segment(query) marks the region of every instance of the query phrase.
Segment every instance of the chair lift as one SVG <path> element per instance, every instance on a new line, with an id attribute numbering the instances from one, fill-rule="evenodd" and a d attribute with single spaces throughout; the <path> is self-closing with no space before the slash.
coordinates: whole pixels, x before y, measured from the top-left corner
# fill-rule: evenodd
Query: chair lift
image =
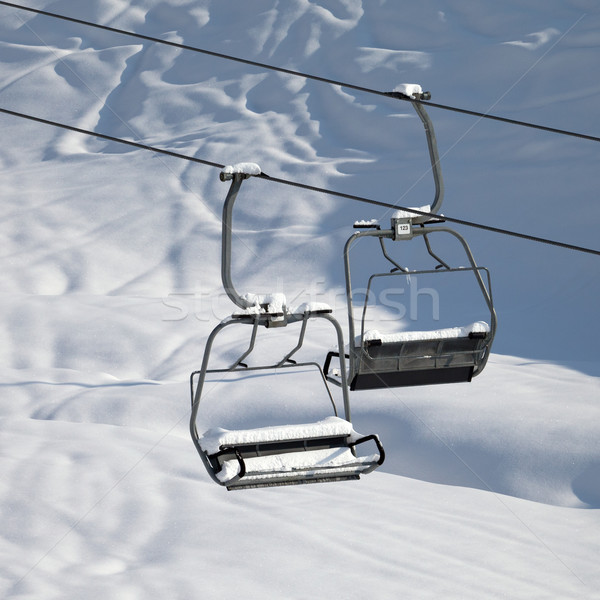
<path id="1" fill-rule="evenodd" d="M 398 211 L 392 216 L 390 229 L 383 229 L 375 222 L 357 222 L 354 227 L 362 230 L 349 237 L 344 249 L 344 261 L 349 329 L 349 371 L 347 378 L 351 390 L 359 390 L 472 381 L 472 377 L 481 373 L 487 361 L 496 329 L 496 317 L 492 298 L 489 272 L 476 264 L 468 244 L 460 234 L 448 227 L 442 226 L 443 218 L 438 217 L 443 198 L 443 181 L 433 126 L 423 104 L 418 100 L 431 98 L 429 92 L 422 94 L 420 90 L 411 95 L 417 101 L 411 102 L 422 122 L 426 133 L 435 187 L 435 197 L 432 205 L 411 211 Z M 489 322 L 480 322 L 453 328 L 419 332 L 403 332 L 388 334 L 365 330 L 366 309 L 372 284 L 378 278 L 411 273 L 410 275 L 466 272 L 470 271 L 475 278 L 490 315 Z M 374 273 L 369 279 L 360 324 L 355 317 L 350 264 L 350 251 L 354 244 L 365 237 L 377 238 L 384 258 L 393 265 L 389 273 Z M 432 270 L 411 270 L 401 265 L 388 254 L 384 240 L 408 241 L 423 238 L 427 252 L 439 264 Z M 444 232 L 459 239 L 471 267 L 452 268 L 431 250 L 430 236 Z M 329 374 L 330 360 L 338 353 L 330 352 L 325 361 L 324 370 L 327 380 L 342 386 L 340 378 Z M 404 94 L 390 93 L 400 98 Z"/>
<path id="2" fill-rule="evenodd" d="M 355 479 L 374 470 L 384 462 L 385 453 L 377 435 L 360 436 L 352 427 L 346 380 L 344 355 L 340 356 L 340 364 L 344 418 L 340 418 L 325 376 L 319 364 L 311 362 L 297 363 L 291 358 L 302 347 L 309 318 L 320 318 L 329 321 L 336 331 L 338 348 L 344 349 L 343 333 L 330 308 L 317 304 L 306 304 L 294 311 L 289 311 L 283 295 L 260 296 L 248 294 L 242 297 L 236 290 L 231 279 L 231 247 L 233 206 L 242 183 L 247 177 L 261 175 L 261 168 L 251 162 L 223 168 L 220 175 L 221 181 L 232 181 L 223 209 L 222 228 L 222 282 L 228 296 L 241 310 L 224 320 L 215 327 L 207 340 L 201 368 L 190 375 L 191 409 L 190 431 L 193 442 L 211 478 L 227 490 Z M 317 367 L 333 409 L 333 416 L 312 423 L 239 430 L 211 429 L 200 434 L 198 430 L 198 420 L 204 386 L 207 374 L 291 369 L 308 366 Z M 300 323 L 300 331 L 296 345 L 276 363 L 250 367 L 244 362 L 254 350 L 258 327 L 285 327 L 294 323 Z M 247 349 L 229 367 L 220 369 L 209 368 L 210 356 L 216 337 L 226 328 L 240 325 L 251 326 L 250 340 Z M 358 455 L 358 449 L 373 447 L 374 453 Z"/>

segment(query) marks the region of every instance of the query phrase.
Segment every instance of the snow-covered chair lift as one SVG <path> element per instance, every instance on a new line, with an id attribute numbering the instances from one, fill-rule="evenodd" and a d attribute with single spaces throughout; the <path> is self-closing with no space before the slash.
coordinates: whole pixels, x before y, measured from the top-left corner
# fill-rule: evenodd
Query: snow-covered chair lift
<path id="1" fill-rule="evenodd" d="M 413 228 L 409 218 L 410 233 L 404 233 L 407 221 L 403 219 L 392 219 L 392 228 L 384 230 L 362 231 L 351 236 L 346 245 L 344 253 L 350 341 L 348 350 L 349 366 L 348 382 L 351 390 L 357 390 L 445 383 L 468 382 L 482 371 L 487 361 L 496 328 L 496 317 L 492 299 L 489 272 L 485 268 L 477 266 L 467 244 L 460 234 L 446 227 L 432 226 Z M 427 270 L 411 270 L 409 275 L 435 275 L 445 273 L 455 274 L 469 272 L 473 274 L 489 312 L 489 321 L 480 321 L 455 327 L 426 331 L 410 331 L 394 333 L 382 333 L 379 328 L 368 330 L 366 326 L 366 309 L 371 287 L 377 278 L 402 275 L 407 272 L 394 267 L 391 273 L 375 273 L 370 276 L 360 319 L 355 318 L 353 295 L 350 270 L 350 249 L 355 242 L 364 237 L 377 237 L 381 243 L 385 239 L 403 240 L 397 233 L 400 226 L 403 230 L 402 236 L 427 238 L 430 234 L 444 232 L 456 237 L 463 244 L 470 266 L 453 268 L 440 262 L 440 268 Z M 324 372 L 328 375 L 327 364 Z"/>
<path id="2" fill-rule="evenodd" d="M 206 344 L 201 369 L 190 375 L 191 402 L 190 433 L 195 446 L 209 474 L 214 481 L 230 490 L 237 489 L 356 479 L 382 465 L 385 453 L 377 435 L 360 436 L 352 427 L 343 354 L 340 360 L 342 379 L 343 418 L 339 417 L 335 403 L 322 369 L 316 362 L 296 363 L 292 357 L 302 348 L 309 319 L 320 318 L 329 321 L 336 331 L 338 348 L 343 349 L 344 343 L 341 327 L 331 313 L 331 309 L 322 305 L 304 305 L 293 311 L 289 310 L 282 295 L 239 295 L 231 280 L 231 246 L 233 205 L 243 180 L 261 172 L 257 164 L 246 163 L 225 168 L 221 173 L 221 181 L 232 181 L 223 210 L 222 237 L 222 279 L 225 290 L 229 297 L 241 310 L 217 325 L 210 334 Z M 309 366 L 318 369 L 333 408 L 333 415 L 318 422 L 238 430 L 210 429 L 200 434 L 198 430 L 198 420 L 204 386 L 207 374 L 218 372 L 224 373 L 289 369 Z M 285 327 L 294 323 L 301 323 L 297 344 L 276 363 L 248 367 L 244 361 L 253 353 L 258 327 Z M 209 368 L 210 356 L 216 337 L 225 329 L 238 324 L 253 327 L 248 347 L 228 368 L 218 369 Z M 366 448 L 372 448 L 371 453 L 358 453 Z"/>
<path id="3" fill-rule="evenodd" d="M 392 217 L 390 229 L 381 229 L 376 221 L 357 222 L 354 227 L 362 230 L 349 237 L 344 249 L 344 261 L 349 329 L 349 370 L 347 378 L 351 390 L 461 382 L 469 381 L 482 371 L 487 361 L 496 329 L 496 316 L 493 304 L 488 270 L 477 265 L 467 243 L 460 234 L 446 226 L 439 226 L 444 220 L 430 215 L 438 215 L 443 199 L 443 181 L 433 125 L 423 105 L 417 100 L 430 98 L 430 93 L 421 94 L 419 86 L 412 86 L 410 94 L 417 101 L 412 103 L 425 128 L 435 188 L 435 196 L 432 205 L 416 209 L 417 212 L 399 211 Z M 489 322 L 479 322 L 441 330 L 385 334 L 378 330 L 368 331 L 365 327 L 366 308 L 372 283 L 376 278 L 392 276 L 401 273 L 419 274 L 454 273 L 472 271 L 489 312 Z M 374 273 L 369 279 L 362 316 L 358 327 L 355 318 L 350 263 L 350 250 L 357 241 L 366 237 L 377 237 L 384 258 L 394 266 L 390 273 Z M 433 270 L 410 270 L 399 264 L 387 252 L 384 240 L 407 241 L 423 237 L 427 252 L 438 264 Z M 432 251 L 429 236 L 442 232 L 454 236 L 463 247 L 470 267 L 452 268 Z M 327 380 L 343 386 L 338 377 L 329 374 L 329 365 L 332 357 L 339 354 L 330 351 L 325 363 L 324 370 Z M 389 95 L 407 95 L 403 92 L 394 92 Z"/>

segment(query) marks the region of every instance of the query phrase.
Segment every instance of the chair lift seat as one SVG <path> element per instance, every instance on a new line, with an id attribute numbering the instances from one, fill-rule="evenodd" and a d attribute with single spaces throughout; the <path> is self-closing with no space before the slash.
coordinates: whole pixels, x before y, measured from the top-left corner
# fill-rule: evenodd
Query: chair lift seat
<path id="1" fill-rule="evenodd" d="M 358 368 L 350 384 L 352 390 L 371 389 L 470 381 L 486 358 L 490 328 L 487 323 L 480 321 L 467 326 L 427 331 L 414 331 L 385 334 L 375 331 L 366 331 L 361 345 L 360 335 L 355 341 L 355 350 Z"/>
<path id="2" fill-rule="evenodd" d="M 217 479 L 229 489 L 237 489 L 352 479 L 358 479 L 360 475 L 371 471 L 383 462 L 384 454 L 377 436 L 362 436 L 353 430 L 351 423 L 338 417 L 330 417 L 316 423 L 269 427 L 244 430 L 229 430 L 218 428 L 209 430 L 200 438 L 199 443 Z M 357 457 L 354 450 L 355 446 L 368 440 L 373 440 L 377 446 L 378 453 Z"/>

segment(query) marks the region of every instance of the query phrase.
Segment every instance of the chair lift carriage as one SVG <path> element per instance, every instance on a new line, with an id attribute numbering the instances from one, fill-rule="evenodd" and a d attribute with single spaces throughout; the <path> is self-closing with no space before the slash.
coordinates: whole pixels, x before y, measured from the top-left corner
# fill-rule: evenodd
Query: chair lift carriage
<path id="1" fill-rule="evenodd" d="M 390 229 L 383 229 L 375 222 L 358 222 L 354 227 L 363 230 L 353 234 L 346 243 L 343 253 L 349 326 L 349 345 L 347 357 L 349 361 L 348 383 L 351 390 L 360 390 L 447 383 L 468 382 L 482 371 L 487 361 L 496 329 L 496 314 L 494 310 L 489 273 L 486 269 L 477 265 L 466 241 L 458 232 L 440 224 L 444 222 L 439 216 L 444 190 L 435 134 L 431 121 L 420 99 L 430 99 L 430 93 L 422 93 L 419 86 L 408 86 L 416 102 L 411 102 L 425 128 L 435 188 L 433 205 L 405 211 L 401 210 L 392 215 Z M 455 274 L 472 273 L 489 314 L 489 322 L 481 321 L 450 328 L 418 332 L 412 331 L 387 334 L 366 329 L 366 310 L 372 285 L 379 278 L 402 275 L 420 275 Z M 372 274 L 369 278 L 360 320 L 355 317 L 351 270 L 350 251 L 356 243 L 365 238 L 374 238 L 378 240 L 382 256 L 393 266 L 390 272 Z M 423 239 L 426 252 L 437 263 L 434 269 L 412 270 L 398 263 L 387 251 L 385 240 L 399 242 L 419 239 Z M 448 233 L 460 242 L 470 266 L 451 267 L 432 250 L 430 237 Z M 328 381 L 344 386 L 340 379 L 329 374 L 330 360 L 339 353 L 329 352 L 325 362 L 324 371 Z M 407 95 L 392 91 L 391 96 L 401 97 Z"/>
<path id="2" fill-rule="evenodd" d="M 241 295 L 236 291 L 231 278 L 231 247 L 233 206 L 242 182 L 252 175 L 260 175 L 260 167 L 250 162 L 226 168 L 221 172 L 221 181 L 232 181 L 224 206 L 222 224 L 222 281 L 227 295 L 241 310 L 219 323 L 211 333 L 207 341 L 201 368 L 190 375 L 190 386 L 192 406 L 190 422 L 191 437 L 209 474 L 214 481 L 230 490 L 258 487 L 356 479 L 382 465 L 385 454 L 377 435 L 361 436 L 352 428 L 343 354 L 340 360 L 344 419 L 339 417 L 337 408 L 321 366 L 315 362 L 296 363 L 292 357 L 302 348 L 309 319 L 319 318 L 331 322 L 336 332 L 338 348 L 344 349 L 342 329 L 329 308 L 322 305 L 305 305 L 293 312 L 288 310 L 281 295 L 265 296 Z M 270 372 L 309 367 L 317 368 L 327 395 L 333 407 L 333 416 L 311 423 L 238 430 L 211 429 L 199 434 L 198 423 L 206 376 L 210 373 L 234 373 L 254 371 Z M 285 327 L 299 323 L 300 329 L 295 346 L 277 362 L 248 367 L 244 361 L 254 352 L 258 327 Z M 238 326 L 250 328 L 248 348 L 227 368 L 216 369 L 210 367 L 210 356 L 215 340 L 224 329 Z"/>
<path id="3" fill-rule="evenodd" d="M 446 227 L 434 226 L 435 220 L 415 221 L 415 217 L 392 217 L 391 228 L 357 232 L 347 242 L 344 251 L 344 257 L 349 325 L 349 371 L 347 378 L 351 390 L 360 390 L 461 382 L 468 382 L 482 371 L 488 358 L 496 327 L 496 318 L 492 300 L 489 273 L 485 268 L 477 266 L 468 245 L 461 235 Z M 411 276 L 448 274 L 455 274 L 469 272 L 474 276 L 489 313 L 489 322 L 480 321 L 449 328 L 424 331 L 409 331 L 385 334 L 378 329 L 367 331 L 366 324 L 367 305 L 374 281 L 380 278 L 407 274 Z M 430 235 L 446 232 L 458 239 L 463 247 L 470 266 L 452 268 L 442 260 L 436 269 L 409 270 L 390 257 L 385 248 L 384 240 L 404 241 L 420 237 L 424 240 L 427 252 L 437 259 L 431 248 Z M 364 237 L 374 237 L 378 239 L 384 257 L 392 263 L 393 267 L 390 273 L 374 273 L 369 278 L 360 320 L 355 317 L 350 265 L 350 250 L 354 243 Z M 325 373 L 329 380 L 333 381 L 328 372 L 329 360 L 338 353 L 331 352 L 326 360 Z"/>

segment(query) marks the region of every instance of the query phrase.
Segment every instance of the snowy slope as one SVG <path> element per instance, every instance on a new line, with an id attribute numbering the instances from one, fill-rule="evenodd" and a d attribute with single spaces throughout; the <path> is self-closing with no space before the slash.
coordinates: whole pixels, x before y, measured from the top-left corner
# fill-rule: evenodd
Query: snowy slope
<path id="1" fill-rule="evenodd" d="M 500 324 L 493 354 L 484 373 L 470 384 L 352 394 L 353 423 L 358 431 L 379 433 L 388 454 L 383 468 L 357 482 L 227 493 L 209 480 L 188 436 L 188 373 L 199 366 L 207 334 L 233 308 L 220 286 L 220 212 L 227 189 L 215 169 L 145 152 L 0 114 L 0 173 L 2 249 L 0 443 L 0 590 L 5 598 L 228 597 L 593 598 L 600 585 L 597 564 L 600 547 L 600 401 L 597 304 L 600 268 L 599 258 L 461 227 L 479 261 L 490 268 Z M 407 104 L 145 42 L 0 6 L 0 107 L 151 144 L 219 163 L 256 162 L 269 174 L 410 206 L 427 204 L 433 193 L 421 123 Z M 401 6 L 388 0 L 262 0 L 254 3 L 163 0 L 38 1 L 34 7 L 377 89 L 390 90 L 402 82 L 420 82 L 438 102 L 596 135 L 599 116 L 600 9 L 591 1 L 470 2 L 443 0 Z M 432 109 L 446 185 L 445 214 L 598 249 L 600 214 L 595 204 L 598 148 L 594 143 Z M 290 300 L 329 302 L 345 328 L 341 251 L 355 218 L 387 220 L 388 211 L 251 179 L 243 186 L 235 213 L 234 281 L 245 292 L 285 292 Z M 305 382 L 288 385 L 276 379 L 266 394 L 210 382 L 206 419 L 252 427 L 272 421 L 322 418 L 320 399 Z M 335 342 L 327 328 L 314 326 L 303 357 L 320 361 Z M 233 338 L 216 355 L 225 360 L 236 352 Z M 288 342 L 279 330 L 276 350 Z"/>

